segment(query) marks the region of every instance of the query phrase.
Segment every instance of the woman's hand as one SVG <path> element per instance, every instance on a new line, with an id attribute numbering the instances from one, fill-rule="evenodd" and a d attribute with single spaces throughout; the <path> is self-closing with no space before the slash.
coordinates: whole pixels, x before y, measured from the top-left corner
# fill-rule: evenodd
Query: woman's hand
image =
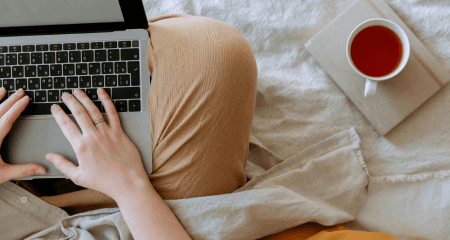
<path id="1" fill-rule="evenodd" d="M 26 107 L 29 102 L 29 97 L 27 96 L 24 97 L 24 91 L 21 89 L 12 95 L 4 102 L 0 106 L 0 145 L 1 145 L 5 137 L 11 129 L 13 122 L 18 118 L 20 114 Z M 47 171 L 43 166 L 36 164 L 21 164 L 13 165 L 4 163 L 0 156 L 0 184 L 4 182 L 8 181 L 13 178 L 19 178 L 29 176 L 36 174 L 43 174 Z M 0 100 L 4 98 L 7 92 L 3 86 L 0 90 Z"/>
<path id="2" fill-rule="evenodd" d="M 84 92 L 79 89 L 75 89 L 74 94 L 64 93 L 62 99 L 71 111 L 82 131 L 81 133 L 75 124 L 61 108 L 57 105 L 52 106 L 51 111 L 56 121 L 73 148 L 78 159 L 79 165 L 78 167 L 60 155 L 55 153 L 50 153 L 46 155 L 46 159 L 53 163 L 57 169 L 70 178 L 75 184 L 104 193 L 115 199 L 122 194 L 128 189 L 132 188 L 138 184 L 150 185 L 147 175 L 144 169 L 140 155 L 137 148 L 125 134 L 122 129 L 117 112 L 113 103 L 106 92 L 102 88 L 98 88 L 98 95 L 105 109 L 109 124 L 102 122 L 94 125 L 93 122 L 103 119 L 103 117 L 99 110 Z"/>

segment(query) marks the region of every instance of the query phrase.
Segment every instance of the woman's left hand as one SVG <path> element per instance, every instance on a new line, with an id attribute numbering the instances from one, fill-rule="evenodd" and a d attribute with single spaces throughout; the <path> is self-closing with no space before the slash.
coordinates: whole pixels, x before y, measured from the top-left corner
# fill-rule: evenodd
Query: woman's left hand
<path id="1" fill-rule="evenodd" d="M 5 101 L 0 105 L 0 145 L 1 145 L 5 137 L 11 129 L 12 125 L 16 119 L 20 116 L 21 112 L 25 109 L 29 102 L 29 97 L 24 95 L 23 89 L 19 89 L 16 93 L 12 95 Z M 0 184 L 4 182 L 8 181 L 13 178 L 19 178 L 29 176 L 36 174 L 43 174 L 47 171 L 43 166 L 36 164 L 28 163 L 30 164 L 19 164 L 15 165 L 4 163 L 0 155 Z M 4 98 L 7 93 L 6 89 L 3 86 L 0 90 L 0 100 Z"/>

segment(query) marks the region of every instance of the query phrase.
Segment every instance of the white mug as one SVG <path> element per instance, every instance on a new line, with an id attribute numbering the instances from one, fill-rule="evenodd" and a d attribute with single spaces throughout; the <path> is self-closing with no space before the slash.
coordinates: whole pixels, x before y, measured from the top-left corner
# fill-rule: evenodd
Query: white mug
<path id="1" fill-rule="evenodd" d="M 405 66 L 409 58 L 410 52 L 410 44 L 407 36 L 403 29 L 395 23 L 389 20 L 380 18 L 375 18 L 364 21 L 360 24 L 353 30 L 348 39 L 346 48 L 347 56 L 349 62 L 352 67 L 355 71 L 366 79 L 364 95 L 365 97 L 372 98 L 375 96 L 376 91 L 378 82 L 387 80 L 392 78 L 398 74 Z M 384 76 L 378 77 L 369 76 L 365 74 L 358 70 L 354 64 L 350 54 L 350 48 L 353 41 L 355 37 L 359 32 L 368 27 L 380 25 L 388 28 L 397 34 L 400 39 L 403 48 L 403 52 L 402 59 L 396 69 L 390 73 Z"/>

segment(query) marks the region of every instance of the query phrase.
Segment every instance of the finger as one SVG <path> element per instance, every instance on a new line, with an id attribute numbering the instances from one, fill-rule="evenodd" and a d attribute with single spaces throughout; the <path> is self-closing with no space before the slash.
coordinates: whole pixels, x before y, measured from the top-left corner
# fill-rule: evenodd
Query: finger
<path id="1" fill-rule="evenodd" d="M 84 107 L 72 94 L 68 93 L 64 93 L 62 97 L 63 100 L 70 110 L 75 118 L 78 124 L 81 128 L 82 132 L 89 131 L 98 131 L 98 129 L 94 127 L 92 120 L 86 111 Z M 77 90 L 82 91 L 76 88 L 75 93 L 76 95 Z"/>
<path id="2" fill-rule="evenodd" d="M 20 178 L 30 176 L 37 174 L 45 174 L 46 170 L 43 166 L 37 164 L 29 163 L 27 164 L 17 164 L 13 165 L 9 164 L 4 164 L 0 169 L 0 174 L 3 181 L 7 181 L 14 178 Z"/>
<path id="3" fill-rule="evenodd" d="M 28 96 L 24 96 L 24 97 L 14 103 L 14 104 L 5 114 L 1 116 L 0 121 L 0 142 L 2 142 L 4 138 L 10 130 L 12 126 L 12 125 L 17 119 L 26 107 L 28 105 L 29 101 L 30 100 Z"/>
<path id="4" fill-rule="evenodd" d="M 5 88 L 3 87 L 1 87 L 0 90 L 0 100 L 4 98 L 5 97 L 7 92 Z"/>
<path id="5" fill-rule="evenodd" d="M 13 94 L 0 105 L 0 117 L 4 115 L 17 101 L 21 99 L 24 95 L 25 94 L 23 89 L 20 89 Z"/>
<path id="6" fill-rule="evenodd" d="M 97 107 L 87 95 L 82 91 L 78 89 L 75 89 L 75 96 L 79 102 L 83 105 L 93 122 L 99 120 L 103 119 L 103 116 L 100 111 Z M 95 126 L 99 129 L 104 128 L 102 127 L 107 127 L 107 125 L 104 121 L 100 123 Z"/>
<path id="7" fill-rule="evenodd" d="M 113 102 L 112 101 L 109 96 L 103 88 L 98 88 L 98 94 L 101 101 L 105 110 L 109 124 L 111 128 L 117 129 L 121 128 L 121 126 L 118 114 Z"/>
<path id="8" fill-rule="evenodd" d="M 58 154 L 54 153 L 49 153 L 44 157 L 53 164 L 58 170 L 71 179 L 76 183 L 77 183 L 76 179 L 76 175 L 78 170 L 78 167 L 73 164 L 73 163 L 69 161 L 64 157 Z"/>
<path id="9" fill-rule="evenodd" d="M 76 145 L 76 141 L 82 137 L 82 135 L 75 123 L 72 120 L 62 109 L 59 105 L 55 104 L 51 107 L 51 112 L 57 123 L 64 135 L 68 140 L 71 143 L 72 147 Z"/>

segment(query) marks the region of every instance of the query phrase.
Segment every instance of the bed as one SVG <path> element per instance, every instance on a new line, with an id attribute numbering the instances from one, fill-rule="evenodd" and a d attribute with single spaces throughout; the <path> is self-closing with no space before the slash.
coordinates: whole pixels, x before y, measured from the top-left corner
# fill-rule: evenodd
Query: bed
<path id="1" fill-rule="evenodd" d="M 379 135 L 361 113 L 306 50 L 304 44 L 356 0 L 288 0 L 284 1 L 264 0 L 233 0 L 213 1 L 191 0 L 173 0 L 167 1 L 143 0 L 148 18 L 165 14 L 178 13 L 210 17 L 223 21 L 237 28 L 247 40 L 254 51 L 258 67 L 258 90 L 250 140 L 252 144 L 250 157 L 253 150 L 268 155 L 268 165 L 280 162 L 330 136 L 347 129 L 354 128 L 360 137 L 362 154 L 371 177 L 368 186 L 368 197 L 355 219 L 345 225 L 358 230 L 386 232 L 401 239 L 450 239 L 450 231 L 446 225 L 450 217 L 450 126 L 450 89 L 446 86 L 385 136 Z M 450 1 L 442 0 L 431 1 L 385 0 L 388 4 L 441 63 L 446 67 L 450 67 Z"/>

